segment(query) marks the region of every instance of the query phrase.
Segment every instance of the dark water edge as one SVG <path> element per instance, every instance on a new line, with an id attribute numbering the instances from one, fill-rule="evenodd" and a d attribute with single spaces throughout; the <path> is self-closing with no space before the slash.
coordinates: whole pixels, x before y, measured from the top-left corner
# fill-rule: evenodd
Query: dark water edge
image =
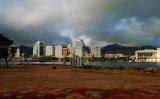
<path id="1" fill-rule="evenodd" d="M 125 66 L 134 67 L 160 67 L 160 63 L 158 62 L 94 62 L 96 63 L 92 62 L 87 63 L 89 62 L 87 62 L 83 64 L 87 65 L 98 66 L 120 66 L 127 67 Z"/>
<path id="2" fill-rule="evenodd" d="M 120 66 L 127 67 L 125 66 L 134 67 L 160 67 L 160 62 L 85 62 L 82 64 L 86 65 L 97 66 Z M 64 62 L 9 62 L 9 65 L 13 65 L 24 64 L 43 64 L 41 65 L 46 64 L 64 64 Z M 66 65 L 70 65 L 70 62 L 67 62 Z M 5 62 L 0 62 L 0 64 L 5 64 Z"/>

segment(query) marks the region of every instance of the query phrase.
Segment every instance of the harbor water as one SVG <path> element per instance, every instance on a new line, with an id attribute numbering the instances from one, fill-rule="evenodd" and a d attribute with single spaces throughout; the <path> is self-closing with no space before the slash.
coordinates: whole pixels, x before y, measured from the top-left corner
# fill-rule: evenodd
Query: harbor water
<path id="1" fill-rule="evenodd" d="M 122 66 L 127 67 L 125 66 L 138 67 L 160 67 L 160 62 L 83 62 L 84 65 L 99 66 Z M 63 62 L 9 62 L 9 65 L 13 65 L 24 64 L 63 64 L 65 63 Z M 68 62 L 64 64 L 67 64 L 65 65 L 70 65 L 70 62 Z M 5 64 L 5 62 L 0 62 L 0 64 Z"/>

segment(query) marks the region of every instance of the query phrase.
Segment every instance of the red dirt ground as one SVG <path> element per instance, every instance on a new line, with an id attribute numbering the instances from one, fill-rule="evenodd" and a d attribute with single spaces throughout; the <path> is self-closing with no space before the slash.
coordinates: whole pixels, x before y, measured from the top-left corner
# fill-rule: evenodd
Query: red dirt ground
<path id="1" fill-rule="evenodd" d="M 112 90 L 104 91 L 100 89 L 94 89 L 96 90 L 84 88 L 80 88 L 78 89 L 72 89 L 72 92 L 65 92 L 65 90 L 61 90 L 59 94 L 57 95 L 45 94 L 45 96 L 40 97 L 36 97 L 37 93 L 38 94 L 40 93 L 37 91 L 33 92 L 35 93 L 29 94 L 23 94 L 19 92 L 11 92 L 7 94 L 9 94 L 12 96 L 3 96 L 4 93 L 0 93 L 0 99 L 17 99 L 17 96 L 23 96 L 21 95 L 25 96 L 21 99 L 63 99 L 67 97 L 68 96 L 72 96 L 68 99 L 98 99 L 89 95 L 84 94 L 88 91 L 96 91 L 100 92 L 103 91 L 104 93 L 101 98 L 102 99 L 129 99 L 127 98 L 134 99 L 160 99 L 160 94 L 158 93 L 154 93 L 140 89 L 137 88 L 133 90 L 127 90 L 123 88 L 116 88 Z M 160 86 L 158 90 L 160 93 Z"/>
<path id="2" fill-rule="evenodd" d="M 58 66 L 56 70 L 52 70 L 50 66 L 20 66 L 19 68 L 15 69 L 1 69 L 0 72 L 0 99 L 98 99 L 96 98 L 105 99 L 156 99 L 160 99 L 160 74 L 158 73 L 133 72 L 113 70 L 90 70 L 78 69 L 74 69 L 67 67 L 62 67 L 64 66 L 59 67 Z M 103 94 L 89 95 L 85 93 L 89 91 L 94 92 L 99 92 Z M 22 91 L 31 90 L 34 91 L 29 94 Z M 103 90 L 103 88 L 108 88 L 108 90 Z M 57 95 L 53 95 L 53 93 L 57 93 Z"/>

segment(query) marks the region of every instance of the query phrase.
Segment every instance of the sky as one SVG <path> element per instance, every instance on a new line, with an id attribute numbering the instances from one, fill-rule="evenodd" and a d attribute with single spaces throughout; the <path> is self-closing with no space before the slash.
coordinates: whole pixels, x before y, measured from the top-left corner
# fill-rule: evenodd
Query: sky
<path id="1" fill-rule="evenodd" d="M 82 39 L 86 43 L 84 44 L 88 46 L 95 45 L 99 45 L 104 46 L 109 44 L 116 43 L 123 45 L 134 46 L 149 45 L 156 46 L 160 46 L 160 13 L 159 9 L 160 5 L 160 0 L 0 0 L 0 33 L 2 33 L 6 36 L 14 40 L 14 45 L 22 45 L 33 46 L 34 43 L 39 40 L 44 42 L 45 45 L 59 45 L 70 44 L 74 40 Z"/>

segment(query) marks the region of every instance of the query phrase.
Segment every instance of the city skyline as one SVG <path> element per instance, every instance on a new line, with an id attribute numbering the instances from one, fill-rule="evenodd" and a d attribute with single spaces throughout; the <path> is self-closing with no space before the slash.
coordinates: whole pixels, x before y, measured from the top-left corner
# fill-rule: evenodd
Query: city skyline
<path id="1" fill-rule="evenodd" d="M 0 0 L 0 99 L 43 99 L 83 99 L 128 99 L 136 98 L 134 99 L 156 99 L 160 98 L 160 37 L 160 13 L 159 9 L 160 5 L 160 0 Z"/>
<path id="2" fill-rule="evenodd" d="M 60 45 L 71 44 L 72 40 L 83 39 L 85 44 L 88 46 L 97 45 L 104 46 L 109 44 L 116 43 L 123 45 L 136 46 L 147 45 L 160 46 L 159 41 L 160 43 L 160 34 L 159 30 L 160 20 L 160 12 L 157 10 L 160 5 L 160 1 L 158 0 L 124 0 L 118 1 L 120 0 L 86 0 L 88 1 L 83 0 L 79 1 L 69 0 L 61 0 L 63 1 L 55 0 L 49 0 L 45 1 L 41 0 L 0 0 L 0 22 L 1 20 L 0 28 L 0 32 L 9 38 L 14 40 L 14 45 L 24 45 L 31 46 L 34 42 L 39 40 L 41 41 L 45 41 L 46 45 Z"/>

